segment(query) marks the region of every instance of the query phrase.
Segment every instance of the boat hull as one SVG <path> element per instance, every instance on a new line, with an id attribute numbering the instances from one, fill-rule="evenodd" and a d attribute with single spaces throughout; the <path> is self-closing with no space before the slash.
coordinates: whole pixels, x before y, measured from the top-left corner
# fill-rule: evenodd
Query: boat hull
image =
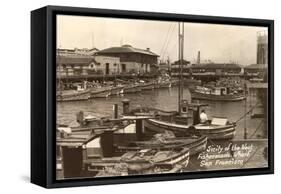
<path id="1" fill-rule="evenodd" d="M 135 86 L 130 86 L 124 87 L 123 92 L 125 94 L 139 92 L 141 91 L 141 87 L 138 85 L 133 85 Z"/>
<path id="2" fill-rule="evenodd" d="M 106 90 L 96 91 L 92 91 L 91 94 L 91 98 L 106 98 L 110 96 L 111 94 L 111 90 L 109 89 L 104 89 Z"/>
<path id="3" fill-rule="evenodd" d="M 167 150 L 171 150 L 181 148 L 188 148 L 190 153 L 190 155 L 194 155 L 200 152 L 205 150 L 207 145 L 207 137 L 205 136 L 200 136 L 202 137 L 194 138 L 174 138 L 178 141 L 182 141 L 182 143 L 171 145 L 167 145 L 159 143 L 157 144 L 151 144 L 148 142 L 145 143 L 145 141 L 141 142 L 136 142 L 136 146 L 120 146 L 116 147 L 115 152 L 115 153 L 119 154 L 123 154 L 130 151 L 139 151 L 143 149 L 152 149 Z M 171 139 L 167 139 L 170 141 L 171 141 Z"/>
<path id="4" fill-rule="evenodd" d="M 154 83 L 148 83 L 150 84 L 145 84 L 141 86 L 141 89 L 144 90 L 150 90 L 154 89 Z"/>
<path id="5" fill-rule="evenodd" d="M 111 88 L 110 93 L 110 95 L 118 95 L 123 94 L 124 90 L 124 87 L 113 87 L 115 88 Z"/>
<path id="6" fill-rule="evenodd" d="M 196 132 L 202 135 L 204 135 L 208 137 L 208 139 L 216 140 L 221 139 L 233 139 L 236 133 L 236 128 L 235 130 L 236 125 L 235 124 L 231 124 L 224 126 L 214 126 L 210 125 L 206 126 L 206 125 L 199 124 L 194 126 L 196 130 Z"/>
<path id="7" fill-rule="evenodd" d="M 187 166 L 189 162 L 190 154 L 189 149 L 185 148 L 178 152 L 171 155 L 171 156 L 163 157 L 163 153 L 165 156 L 165 151 L 163 152 L 161 151 L 156 153 L 155 156 L 151 156 L 147 158 L 146 157 L 142 158 L 136 157 L 131 158 L 115 157 L 106 159 L 106 160 L 102 159 L 92 160 L 86 163 L 86 169 L 93 172 L 93 171 L 97 174 L 104 174 L 101 176 L 116 176 L 116 174 L 110 174 L 107 172 L 103 172 L 107 169 L 116 169 L 116 165 L 123 164 L 124 168 L 122 170 L 124 171 L 118 175 L 123 175 L 152 174 L 172 173 L 181 171 Z M 160 155 L 160 158 L 157 158 L 157 155 Z M 172 150 L 168 153 L 173 152 Z M 117 171 L 120 172 L 120 170 Z"/>
<path id="8" fill-rule="evenodd" d="M 67 94 L 57 95 L 56 98 L 58 102 L 69 101 L 77 101 L 88 100 L 90 98 L 91 94 L 89 91 L 85 91 L 87 92 L 73 92 L 73 94 Z"/>
<path id="9" fill-rule="evenodd" d="M 200 124 L 192 126 L 177 124 L 161 121 L 160 121 L 153 119 L 149 119 L 144 121 L 144 125 L 146 130 L 151 131 L 155 133 L 164 133 L 165 131 L 166 130 L 171 131 L 177 136 L 199 135 L 206 136 L 210 139 L 230 139 L 234 138 L 236 130 L 235 127 L 237 126 L 234 124 L 229 124 L 220 126 L 218 125 L 204 125 Z"/>
<path id="10" fill-rule="evenodd" d="M 187 134 L 189 131 L 190 126 L 186 125 L 180 125 L 163 121 L 159 121 L 155 119 L 149 119 L 144 121 L 144 126 L 146 130 L 156 133 L 164 133 L 166 130 L 171 131 L 177 136 L 178 135 Z"/>
<path id="11" fill-rule="evenodd" d="M 190 92 L 191 94 L 191 98 L 194 99 L 204 100 L 215 101 L 241 101 L 245 99 L 245 96 L 243 95 L 221 95 L 207 94 L 201 93 L 194 91 L 191 90 Z"/>

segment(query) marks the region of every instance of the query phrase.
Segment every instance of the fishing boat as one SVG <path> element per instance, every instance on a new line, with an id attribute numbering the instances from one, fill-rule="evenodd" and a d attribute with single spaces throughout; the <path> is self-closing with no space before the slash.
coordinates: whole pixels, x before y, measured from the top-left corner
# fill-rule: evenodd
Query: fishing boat
<path id="1" fill-rule="evenodd" d="M 245 99 L 245 95 L 242 93 L 235 92 L 230 92 L 230 89 L 225 87 L 214 87 L 210 88 L 208 87 L 196 86 L 195 89 L 190 89 L 191 97 L 193 99 L 207 100 L 214 101 L 240 101 Z"/>
<path id="2" fill-rule="evenodd" d="M 173 150 L 179 148 L 188 148 L 190 151 L 190 155 L 193 155 L 198 153 L 206 149 L 207 141 L 207 137 L 205 136 L 197 136 L 176 138 L 174 135 L 170 136 L 169 134 L 168 138 L 165 134 L 167 134 L 167 130 L 166 133 L 162 133 L 154 135 L 154 136 L 151 140 L 145 141 L 136 141 L 130 142 L 125 146 L 115 146 L 115 153 L 125 153 L 131 151 L 139 151 L 143 149 L 150 149 L 169 150 Z"/>
<path id="3" fill-rule="evenodd" d="M 226 118 L 222 118 L 214 117 L 210 122 L 202 124 L 203 123 L 196 123 L 188 125 L 189 124 L 181 124 L 173 122 L 157 120 L 158 119 L 149 119 L 144 121 L 144 123 L 145 129 L 151 132 L 158 133 L 162 133 L 166 130 L 171 131 L 178 137 L 197 135 L 205 136 L 209 139 L 231 139 L 235 136 L 236 128 L 236 123 L 229 122 Z"/>
<path id="4" fill-rule="evenodd" d="M 117 87 L 112 87 L 110 90 L 110 95 L 119 95 L 124 93 L 124 86 L 115 86 Z"/>
<path id="5" fill-rule="evenodd" d="M 132 85 L 128 85 L 123 88 L 123 93 L 125 94 L 139 92 L 142 90 L 141 86 L 138 84 L 134 84 Z"/>
<path id="6" fill-rule="evenodd" d="M 111 94 L 111 89 L 106 87 L 105 88 L 101 87 L 102 88 L 96 88 L 92 90 L 91 91 L 91 97 L 89 98 L 106 98 L 110 96 Z"/>
<path id="7" fill-rule="evenodd" d="M 67 101 L 73 101 L 88 100 L 90 98 L 91 94 L 90 90 L 66 90 L 62 91 L 58 93 L 57 92 L 56 98 L 58 102 Z"/>
<path id="8" fill-rule="evenodd" d="M 189 148 L 179 148 L 174 150 L 163 150 L 159 151 L 156 149 L 143 149 L 139 151 L 132 151 L 126 153 L 120 157 L 103 158 L 94 160 L 86 161 L 86 166 L 87 170 L 93 172 L 97 172 L 97 176 L 135 175 L 140 174 L 170 173 L 179 172 L 188 165 L 189 161 Z"/>
<path id="9" fill-rule="evenodd" d="M 145 83 L 141 85 L 141 89 L 144 90 L 150 90 L 154 89 L 154 83 L 152 82 L 148 82 L 150 83 Z"/>
<path id="10" fill-rule="evenodd" d="M 235 135 L 236 131 L 235 129 L 236 125 L 236 123 L 232 123 L 227 120 L 227 118 L 219 118 L 214 117 L 211 121 L 205 124 L 200 123 L 196 125 L 194 125 L 196 133 L 207 136 L 209 140 L 210 139 L 233 139 Z"/>

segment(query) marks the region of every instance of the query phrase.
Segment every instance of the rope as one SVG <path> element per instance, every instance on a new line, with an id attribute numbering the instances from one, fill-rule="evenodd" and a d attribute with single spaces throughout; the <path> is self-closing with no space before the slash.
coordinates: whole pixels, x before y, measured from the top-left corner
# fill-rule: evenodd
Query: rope
<path id="1" fill-rule="evenodd" d="M 248 159 L 242 166 L 241 168 L 243 168 L 252 158 L 257 152 L 259 149 L 258 147 L 255 151 Z"/>
<path id="2" fill-rule="evenodd" d="M 258 127 L 257 128 L 250 137 L 250 139 L 253 137 L 260 128 L 262 125 L 263 127 L 262 123 L 263 125 L 263 121 L 262 119 Z"/>
<path id="3" fill-rule="evenodd" d="M 256 108 L 259 103 L 257 103 L 252 107 L 244 114 L 237 120 L 234 122 L 236 123 L 240 121 L 241 120 L 255 108 Z"/>
<path id="4" fill-rule="evenodd" d="M 169 44 L 171 40 L 171 36 L 174 32 L 174 31 L 176 25 L 174 25 L 172 29 L 169 37 L 166 45 L 165 50 L 164 48 L 162 55 L 163 53 L 163 59 L 168 48 Z"/>
<path id="5" fill-rule="evenodd" d="M 174 23 L 170 23 L 170 25 L 166 36 L 165 39 L 164 43 L 161 50 L 160 55 L 161 56 L 167 43 L 167 41 L 171 28 L 173 24 Z"/>

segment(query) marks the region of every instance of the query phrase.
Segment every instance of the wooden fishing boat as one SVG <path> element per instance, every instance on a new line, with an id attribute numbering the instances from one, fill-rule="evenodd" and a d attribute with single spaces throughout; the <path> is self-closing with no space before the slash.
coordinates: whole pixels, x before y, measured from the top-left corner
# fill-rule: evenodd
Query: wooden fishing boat
<path id="1" fill-rule="evenodd" d="M 179 148 L 188 148 L 190 151 L 190 155 L 193 155 L 198 153 L 206 149 L 207 141 L 207 137 L 205 136 L 180 137 L 164 138 L 158 136 L 162 134 L 156 134 L 157 137 L 152 138 L 151 140 L 145 141 L 137 141 L 131 142 L 126 146 L 115 146 L 115 153 L 121 153 L 119 154 L 125 153 L 131 151 L 139 151 L 143 149 L 150 149 L 169 150 L 173 150 Z"/>
<path id="2" fill-rule="evenodd" d="M 123 92 L 124 94 L 131 93 L 140 92 L 142 89 L 140 85 L 136 84 L 132 85 L 129 85 L 124 87 Z"/>
<path id="3" fill-rule="evenodd" d="M 91 94 L 90 90 L 79 91 L 77 90 L 66 90 L 68 91 L 63 91 L 59 93 L 57 92 L 56 98 L 58 102 L 67 101 L 73 101 L 88 100 L 90 98 Z"/>
<path id="4" fill-rule="evenodd" d="M 184 148 L 176 150 L 170 151 L 172 150 L 164 151 L 159 151 L 148 149 L 142 150 L 134 154 L 135 152 L 130 153 L 130 152 L 123 155 L 122 158 L 126 158 L 125 160 L 127 161 L 129 174 L 140 174 L 147 173 L 145 174 L 154 173 L 167 173 L 176 172 L 181 170 L 188 165 L 189 161 L 189 156 L 190 156 L 188 148 Z M 180 169 L 177 165 L 181 166 Z"/>
<path id="5" fill-rule="evenodd" d="M 229 92 L 229 88 L 223 87 L 217 87 L 211 88 L 198 86 L 194 89 L 190 89 L 191 97 L 193 99 L 207 100 L 214 101 L 240 101 L 245 99 L 245 94 L 236 92 L 238 93 L 233 92 L 231 93 Z"/>
<path id="6" fill-rule="evenodd" d="M 97 172 L 97 176 L 135 175 L 139 174 L 162 173 L 167 173 L 180 172 L 183 168 L 187 166 L 189 162 L 189 148 L 179 148 L 174 150 L 165 150 L 159 151 L 156 149 L 145 149 L 138 151 L 134 151 L 128 152 L 123 155 L 119 157 L 104 158 L 86 161 L 86 167 L 88 171 Z"/>
<path id="7" fill-rule="evenodd" d="M 156 119 L 149 119 L 144 121 L 144 126 L 146 130 L 151 132 L 158 133 L 164 133 L 166 130 L 171 131 L 177 136 L 183 136 L 187 135 L 191 126 L 192 125 L 185 125 L 173 123 L 168 121 L 164 121 Z"/>
<path id="8" fill-rule="evenodd" d="M 211 121 L 206 124 L 200 124 L 194 125 L 197 134 L 205 135 L 209 138 L 207 139 L 230 139 L 234 138 L 236 131 L 235 129 L 236 125 L 235 123 L 231 123 L 225 118 L 213 118 Z"/>
<path id="9" fill-rule="evenodd" d="M 217 123 L 211 120 L 211 124 L 206 124 L 186 125 L 173 123 L 169 122 L 161 121 L 154 119 L 149 119 L 144 122 L 145 129 L 156 133 L 162 133 L 166 130 L 172 131 L 173 132 L 178 136 L 183 136 L 198 135 L 207 136 L 209 140 L 210 139 L 232 139 L 235 135 L 235 130 L 236 124 L 227 122 L 225 123 Z M 217 120 L 219 118 L 213 118 L 213 120 Z"/>
<path id="10" fill-rule="evenodd" d="M 110 95 L 118 95 L 123 94 L 124 90 L 124 86 L 115 86 L 117 87 L 112 87 L 110 90 Z"/>
<path id="11" fill-rule="evenodd" d="M 91 90 L 91 98 L 106 98 L 110 96 L 111 94 L 111 89 L 109 88 L 98 88 Z"/>
<path id="12" fill-rule="evenodd" d="M 144 90 L 150 90 L 154 89 L 154 83 L 150 83 L 152 82 L 148 83 L 145 83 L 141 85 L 141 89 Z"/>

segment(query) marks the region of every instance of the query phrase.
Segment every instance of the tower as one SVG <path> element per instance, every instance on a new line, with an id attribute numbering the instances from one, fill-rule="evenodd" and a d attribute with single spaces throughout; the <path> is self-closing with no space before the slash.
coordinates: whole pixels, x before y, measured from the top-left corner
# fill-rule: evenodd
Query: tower
<path id="1" fill-rule="evenodd" d="M 267 31 L 261 31 L 257 33 L 257 64 L 267 64 L 268 62 L 268 38 Z"/>

